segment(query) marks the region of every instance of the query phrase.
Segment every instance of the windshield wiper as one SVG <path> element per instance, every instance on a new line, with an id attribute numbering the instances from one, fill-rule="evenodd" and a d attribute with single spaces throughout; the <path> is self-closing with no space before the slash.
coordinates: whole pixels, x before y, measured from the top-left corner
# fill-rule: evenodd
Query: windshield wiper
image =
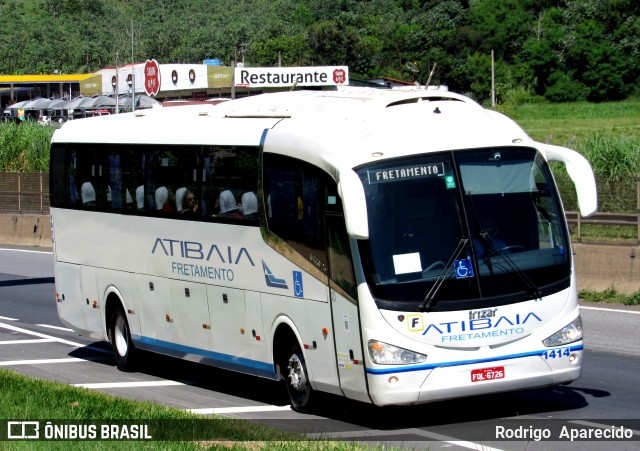
<path id="1" fill-rule="evenodd" d="M 543 296 L 537 287 L 504 250 L 497 249 L 495 242 L 487 231 L 481 231 L 479 235 L 489 246 L 489 253 L 488 264 L 490 267 L 491 256 L 496 256 L 501 257 L 513 274 L 514 272 L 524 284 L 528 290 L 533 299 L 539 299 Z"/>
<path id="2" fill-rule="evenodd" d="M 434 307 L 437 302 L 435 296 L 439 290 L 447 275 L 455 263 L 463 249 L 469 244 L 469 238 L 461 238 L 444 268 L 435 281 L 432 287 L 424 299 L 419 306 L 420 311 L 427 311 Z"/>

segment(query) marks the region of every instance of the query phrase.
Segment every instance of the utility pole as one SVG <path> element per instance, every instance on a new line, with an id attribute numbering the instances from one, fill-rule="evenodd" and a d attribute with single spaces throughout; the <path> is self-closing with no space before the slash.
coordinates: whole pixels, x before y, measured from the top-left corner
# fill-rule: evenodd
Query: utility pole
<path id="1" fill-rule="evenodd" d="M 235 70 L 237 62 L 237 46 L 234 50 L 234 57 L 232 65 L 232 69 L 231 88 L 231 98 L 233 101 L 236 97 L 235 82 Z"/>
<path id="2" fill-rule="evenodd" d="M 134 57 L 134 35 L 133 20 L 131 20 L 131 65 L 132 63 L 131 69 L 132 81 L 131 110 L 133 113 L 135 110 L 135 77 L 134 70 L 135 66 Z"/>
<path id="3" fill-rule="evenodd" d="M 119 54 L 117 51 L 116 56 L 116 76 L 115 97 L 115 103 L 116 101 L 115 112 L 117 114 L 119 114 L 119 79 L 118 62 L 118 58 Z"/>
<path id="4" fill-rule="evenodd" d="M 492 48 L 491 53 L 491 85 L 492 107 L 494 107 L 495 109 L 496 103 L 495 82 L 495 68 L 494 55 L 494 51 Z"/>

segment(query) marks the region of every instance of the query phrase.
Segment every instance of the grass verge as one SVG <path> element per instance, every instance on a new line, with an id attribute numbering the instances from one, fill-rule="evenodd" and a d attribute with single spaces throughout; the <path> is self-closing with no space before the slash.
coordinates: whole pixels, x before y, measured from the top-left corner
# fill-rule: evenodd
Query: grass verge
<path id="1" fill-rule="evenodd" d="M 640 291 L 630 294 L 619 293 L 614 287 L 608 289 L 603 291 L 580 290 L 579 294 L 579 298 L 587 302 L 598 302 L 615 304 L 634 305 L 640 305 Z"/>
<path id="2" fill-rule="evenodd" d="M 6 370 L 0 370 L 0 420 L 4 422 L 0 427 L 0 438 L 7 437 L 8 421 L 40 420 L 40 437 L 45 437 L 45 425 L 48 420 L 60 430 L 63 425 L 83 425 L 84 429 L 79 432 L 85 436 L 91 434 L 90 426 L 94 424 L 96 437 L 100 438 L 102 424 L 117 425 L 147 424 L 149 434 L 156 440 L 82 440 L 0 441 L 0 448 L 4 450 L 68 450 L 71 446 L 75 450 L 100 450 L 104 449 L 121 450 L 141 449 L 148 450 L 196 450 L 221 449 L 260 450 L 264 449 L 293 450 L 327 449 L 332 450 L 358 450 L 367 448 L 357 444 L 334 441 L 313 441 L 302 436 L 283 432 L 271 427 L 242 420 L 215 416 L 205 417 L 155 403 L 133 401 L 59 383 L 31 378 Z"/>

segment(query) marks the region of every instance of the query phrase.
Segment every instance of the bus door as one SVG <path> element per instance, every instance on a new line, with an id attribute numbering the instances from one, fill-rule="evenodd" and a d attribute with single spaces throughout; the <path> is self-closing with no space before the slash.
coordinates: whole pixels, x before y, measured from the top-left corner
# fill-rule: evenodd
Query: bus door
<path id="1" fill-rule="evenodd" d="M 357 299 L 356 286 L 350 248 L 343 215 L 341 213 L 327 212 L 325 216 L 325 223 L 328 251 L 330 299 L 337 364 L 341 388 L 345 395 L 350 398 L 366 402 L 370 402 L 367 392 L 362 344 Z"/>

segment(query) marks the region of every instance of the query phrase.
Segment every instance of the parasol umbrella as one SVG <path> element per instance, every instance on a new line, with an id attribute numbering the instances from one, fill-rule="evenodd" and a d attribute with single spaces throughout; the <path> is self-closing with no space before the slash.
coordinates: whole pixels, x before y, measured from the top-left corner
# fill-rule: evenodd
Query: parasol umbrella
<path id="1" fill-rule="evenodd" d="M 22 108 L 26 110 L 46 110 L 52 101 L 53 100 L 46 98 L 37 98 L 26 103 Z"/>
<path id="2" fill-rule="evenodd" d="M 8 109 L 23 109 L 24 105 L 32 101 L 30 100 L 24 100 L 26 101 L 21 101 L 9 106 L 8 105 Z"/>
<path id="3" fill-rule="evenodd" d="M 98 109 L 102 108 L 115 106 L 116 102 L 114 98 L 107 96 L 102 95 L 92 98 L 93 101 L 83 106 L 88 109 Z"/>

